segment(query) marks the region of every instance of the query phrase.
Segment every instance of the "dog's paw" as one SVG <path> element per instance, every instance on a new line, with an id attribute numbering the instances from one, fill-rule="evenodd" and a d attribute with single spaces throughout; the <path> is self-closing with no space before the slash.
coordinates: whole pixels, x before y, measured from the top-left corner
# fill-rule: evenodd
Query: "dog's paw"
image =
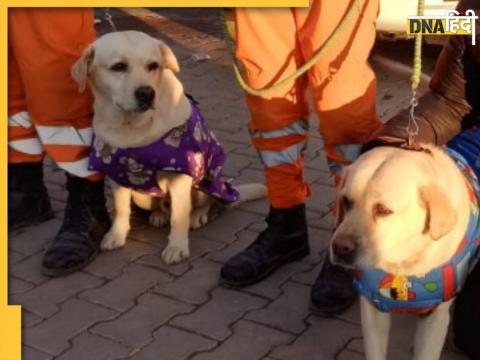
<path id="1" fill-rule="evenodd" d="M 193 229 L 198 229 L 204 226 L 208 223 L 209 219 L 209 209 L 207 206 L 206 208 L 196 209 L 192 212 L 190 219 L 190 228 Z"/>
<path id="2" fill-rule="evenodd" d="M 111 229 L 104 237 L 102 241 L 100 246 L 102 250 L 113 250 L 124 246 L 126 242 L 126 234 L 124 234 L 118 231 L 115 231 L 115 229 Z"/>
<path id="3" fill-rule="evenodd" d="M 190 252 L 188 246 L 186 248 L 176 245 L 170 244 L 163 250 L 162 255 L 162 259 L 166 262 L 164 263 L 171 264 L 178 263 L 186 259 L 190 256 Z"/>
<path id="4" fill-rule="evenodd" d="M 169 217 L 166 213 L 161 210 L 153 210 L 149 217 L 149 224 L 156 227 L 162 227 L 166 225 L 169 221 Z"/>

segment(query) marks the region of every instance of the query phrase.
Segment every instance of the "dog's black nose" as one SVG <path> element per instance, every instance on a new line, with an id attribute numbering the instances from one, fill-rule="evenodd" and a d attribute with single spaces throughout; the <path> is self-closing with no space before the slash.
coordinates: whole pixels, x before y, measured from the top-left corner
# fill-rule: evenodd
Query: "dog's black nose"
<path id="1" fill-rule="evenodd" d="M 351 235 L 339 235 L 333 239 L 332 245 L 332 249 L 335 256 L 342 261 L 348 264 L 353 263 L 357 250 L 357 242 L 355 237 Z"/>
<path id="2" fill-rule="evenodd" d="M 146 110 L 150 108 L 151 108 L 153 101 L 155 97 L 155 90 L 150 86 L 141 86 L 136 89 L 134 94 L 137 102 L 138 108 L 141 110 Z"/>

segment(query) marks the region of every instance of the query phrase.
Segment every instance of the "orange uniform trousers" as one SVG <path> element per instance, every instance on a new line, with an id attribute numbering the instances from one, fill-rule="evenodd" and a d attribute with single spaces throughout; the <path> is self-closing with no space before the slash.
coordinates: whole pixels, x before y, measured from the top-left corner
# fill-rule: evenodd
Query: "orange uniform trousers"
<path id="1" fill-rule="evenodd" d="M 309 110 L 306 90 L 308 85 L 313 99 L 313 105 L 319 117 L 319 129 L 324 141 L 329 163 L 333 165 L 346 163 L 349 159 L 339 151 L 343 145 L 366 143 L 382 126 L 376 115 L 376 85 L 375 76 L 367 61 L 375 39 L 375 25 L 378 9 L 378 0 L 364 0 L 358 16 L 346 29 L 341 37 L 308 73 L 280 89 L 258 96 L 246 95 L 251 115 L 249 126 L 253 144 L 258 150 L 266 169 L 266 180 L 271 203 L 274 208 L 287 208 L 303 203 L 310 190 L 303 177 L 303 152 L 307 144 Z M 309 8 L 273 9 L 237 9 L 234 14 L 236 37 L 236 55 L 244 67 L 247 84 L 255 88 L 262 88 L 273 84 L 293 73 L 299 67 L 309 60 L 335 30 L 352 4 L 352 0 L 312 0 Z"/>
<path id="2" fill-rule="evenodd" d="M 95 180 L 101 178 L 99 174 L 88 170 L 88 155 L 92 137 L 92 96 L 88 91 L 80 95 L 77 85 L 70 75 L 71 67 L 89 44 L 95 40 L 94 18 L 93 9 L 9 9 L 8 21 L 9 37 L 8 51 L 8 97 L 9 163 L 40 162 L 47 153 L 60 167 L 70 174 Z"/>

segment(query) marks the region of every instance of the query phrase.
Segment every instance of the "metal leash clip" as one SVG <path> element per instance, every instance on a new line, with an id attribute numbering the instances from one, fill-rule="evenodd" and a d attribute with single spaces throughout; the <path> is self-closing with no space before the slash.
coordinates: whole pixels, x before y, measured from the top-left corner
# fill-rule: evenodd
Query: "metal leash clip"
<path id="1" fill-rule="evenodd" d="M 409 109 L 409 120 L 407 130 L 408 137 L 407 142 L 408 147 L 414 147 L 414 138 L 418 135 L 419 131 L 419 126 L 415 116 L 415 109 L 418 105 L 418 101 L 416 97 L 416 93 L 417 92 L 413 91 Z"/>
<path id="2" fill-rule="evenodd" d="M 113 30 L 113 31 L 117 31 L 117 29 L 113 21 L 113 19 L 110 13 L 110 8 L 105 8 L 104 13 L 104 17 L 105 19 L 110 25 Z"/>
<path id="3" fill-rule="evenodd" d="M 408 135 L 407 143 L 401 146 L 402 149 L 413 151 L 423 152 L 432 155 L 431 151 L 427 148 L 423 147 L 420 145 L 415 143 L 415 138 L 419 132 L 419 126 L 417 120 L 415 116 L 415 109 L 418 105 L 418 101 L 416 97 L 416 91 L 412 89 L 412 98 L 410 102 L 410 106 L 409 111 L 410 113 L 408 125 L 406 130 Z"/>

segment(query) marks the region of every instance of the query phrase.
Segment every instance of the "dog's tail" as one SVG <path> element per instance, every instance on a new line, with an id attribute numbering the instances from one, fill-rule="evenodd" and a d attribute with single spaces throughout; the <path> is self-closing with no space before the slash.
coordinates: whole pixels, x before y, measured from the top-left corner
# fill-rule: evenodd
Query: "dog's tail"
<path id="1" fill-rule="evenodd" d="M 246 202 L 254 200 L 263 198 L 267 196 L 267 189 L 264 184 L 256 183 L 252 183 L 248 184 L 244 184 L 236 186 L 236 188 L 239 192 L 239 199 L 235 202 L 230 205 L 230 207 L 235 207 L 240 205 Z"/>

